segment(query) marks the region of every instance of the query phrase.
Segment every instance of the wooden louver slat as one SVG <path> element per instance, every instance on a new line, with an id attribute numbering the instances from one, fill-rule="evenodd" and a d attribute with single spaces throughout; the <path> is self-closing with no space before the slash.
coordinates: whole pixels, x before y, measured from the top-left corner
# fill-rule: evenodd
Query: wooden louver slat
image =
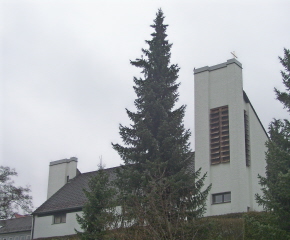
<path id="1" fill-rule="evenodd" d="M 229 136 L 229 125 L 228 106 L 221 106 L 223 107 L 215 108 L 210 110 L 210 146 L 211 160 L 211 164 L 217 164 L 223 162 L 229 162 L 230 160 Z"/>
<path id="2" fill-rule="evenodd" d="M 249 123 L 248 116 L 246 111 L 244 111 L 244 119 L 245 135 L 245 152 L 246 162 L 246 166 L 250 166 L 250 145 L 249 141 L 250 143 L 249 130 Z"/>

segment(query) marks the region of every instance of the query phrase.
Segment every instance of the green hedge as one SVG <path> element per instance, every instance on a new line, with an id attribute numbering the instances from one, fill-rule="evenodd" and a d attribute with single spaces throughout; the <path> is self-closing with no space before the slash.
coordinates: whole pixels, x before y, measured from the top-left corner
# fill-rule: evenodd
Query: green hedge
<path id="1" fill-rule="evenodd" d="M 276 219 L 271 213 L 263 212 L 250 212 L 248 213 L 238 213 L 207 217 L 192 222 L 187 225 L 185 230 L 189 239 L 200 240 L 273 240 L 277 240 L 281 239 L 286 240 L 290 240 L 290 233 L 280 229 L 279 224 Z M 133 228 L 121 229 L 117 229 L 109 232 L 109 235 L 107 239 L 118 240 L 144 240 L 150 239 L 146 227 L 131 227 Z M 48 240 L 79 240 L 78 235 L 70 235 L 61 237 L 41 238 Z"/>
<path id="2" fill-rule="evenodd" d="M 227 216 L 223 217 L 222 216 L 219 216 L 215 217 L 210 217 L 201 219 L 195 222 L 192 227 L 194 232 L 196 232 L 195 237 L 194 239 L 199 240 L 210 240 L 214 239 L 219 240 L 236 240 L 243 239 L 243 220 L 241 217 L 237 217 L 231 218 Z"/>
<path id="3" fill-rule="evenodd" d="M 263 212 L 252 212 L 244 214 L 244 226 L 245 240 L 277 240 L 281 239 L 286 240 L 290 240 L 290 234 L 287 232 L 279 228 L 279 223 L 276 219 L 271 213 Z"/>
<path id="4" fill-rule="evenodd" d="M 244 228 L 242 215 L 241 214 L 237 217 L 226 216 L 223 218 L 222 216 L 202 218 L 202 219 L 194 221 L 190 223 L 186 226 L 184 226 L 183 231 L 178 239 L 190 240 L 194 239 L 195 240 L 243 240 L 243 232 Z M 114 230 L 114 238 L 112 239 L 121 240 L 133 239 L 136 240 L 148 240 L 153 238 L 149 232 L 150 228 L 146 229 L 146 227 L 131 227 L 133 228 L 120 229 Z"/>

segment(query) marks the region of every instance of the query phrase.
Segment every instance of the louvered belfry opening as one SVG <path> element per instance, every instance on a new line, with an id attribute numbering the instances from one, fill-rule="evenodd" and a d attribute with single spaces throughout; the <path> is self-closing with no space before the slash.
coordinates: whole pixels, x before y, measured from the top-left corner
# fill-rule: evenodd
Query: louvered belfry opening
<path id="1" fill-rule="evenodd" d="M 246 162 L 246 166 L 250 166 L 250 145 L 249 128 L 249 121 L 247 112 L 244 109 L 244 117 L 245 133 L 245 150 Z"/>
<path id="2" fill-rule="evenodd" d="M 223 162 L 228 162 L 230 161 L 230 157 L 229 134 L 229 125 L 228 106 L 224 106 L 216 108 L 210 110 L 210 142 L 211 160 L 211 164 L 217 164 Z"/>

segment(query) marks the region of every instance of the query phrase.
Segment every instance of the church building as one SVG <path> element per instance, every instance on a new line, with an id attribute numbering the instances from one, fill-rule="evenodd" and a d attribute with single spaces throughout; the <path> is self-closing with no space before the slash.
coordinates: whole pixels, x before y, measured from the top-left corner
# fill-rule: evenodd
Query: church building
<path id="1" fill-rule="evenodd" d="M 195 103 L 195 159 L 192 160 L 196 170 L 201 168 L 201 173 L 208 172 L 205 181 L 205 186 L 212 184 L 211 190 L 208 196 L 206 216 L 252 211 L 259 211 L 263 209 L 255 202 L 255 194 L 261 192 L 257 174 L 265 175 L 266 162 L 265 157 L 266 148 L 265 143 L 268 139 L 267 134 L 260 121 L 249 99 L 243 89 L 242 64 L 235 59 L 231 59 L 226 62 L 213 66 L 194 69 L 194 77 L 195 87 L 194 91 Z M 82 208 L 86 200 L 83 190 L 88 184 L 89 179 L 97 172 L 80 173 L 77 168 L 77 158 L 72 158 L 50 162 L 50 168 L 48 188 L 48 198 L 33 214 L 32 239 L 38 238 L 71 235 L 75 234 L 75 229 L 81 230 L 76 220 L 76 214 L 82 215 Z M 116 168 L 106 169 L 109 174 L 110 180 L 114 179 Z"/>

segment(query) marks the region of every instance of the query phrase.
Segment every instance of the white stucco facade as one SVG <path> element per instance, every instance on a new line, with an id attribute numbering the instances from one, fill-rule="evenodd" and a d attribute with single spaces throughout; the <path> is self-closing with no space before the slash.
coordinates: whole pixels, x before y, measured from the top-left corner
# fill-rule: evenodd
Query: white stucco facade
<path id="1" fill-rule="evenodd" d="M 77 214 L 81 216 L 82 216 L 82 211 L 78 211 L 80 212 L 76 212 L 66 213 L 66 221 L 67 222 L 63 223 L 54 224 L 54 215 L 40 216 L 35 216 L 34 223 L 33 239 L 40 238 L 49 237 L 60 236 L 71 235 L 76 234 L 75 229 L 79 231 L 81 231 L 79 224 L 77 223 L 76 216 Z"/>
<path id="2" fill-rule="evenodd" d="M 255 193 L 261 192 L 257 177 L 258 173 L 264 175 L 266 163 L 265 160 L 265 143 L 267 139 L 266 133 L 245 94 L 243 91 L 242 66 L 237 60 L 232 59 L 224 63 L 210 67 L 204 67 L 195 70 L 195 169 L 202 168 L 202 173 L 207 172 L 207 177 L 205 181 L 205 187 L 212 183 L 212 187 L 207 200 L 207 216 L 238 212 L 245 212 L 251 210 L 262 210 L 256 203 L 254 197 Z M 210 145 L 210 110 L 224 106 L 228 106 L 229 142 L 230 158 L 229 162 L 221 162 L 218 164 L 212 164 L 211 160 Z M 246 166 L 245 139 L 245 133 L 244 110 L 247 112 L 249 125 L 250 165 Z M 230 193 L 231 197 L 230 201 L 216 204 L 213 201 L 213 194 L 221 194 L 223 193 Z"/>

